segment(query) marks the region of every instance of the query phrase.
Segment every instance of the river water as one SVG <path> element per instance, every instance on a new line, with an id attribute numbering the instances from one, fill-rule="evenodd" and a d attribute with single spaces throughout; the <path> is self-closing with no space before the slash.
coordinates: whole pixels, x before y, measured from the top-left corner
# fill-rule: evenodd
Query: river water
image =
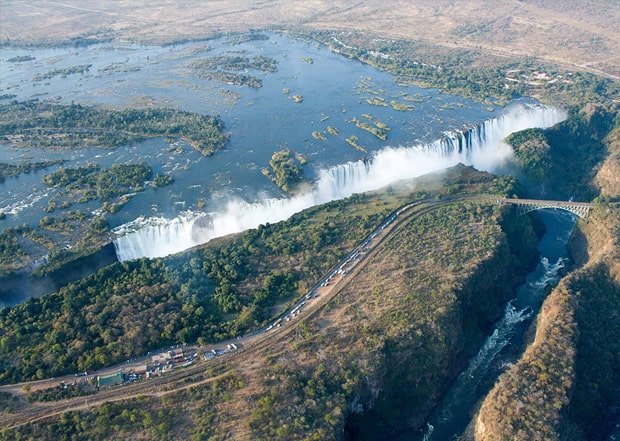
<path id="1" fill-rule="evenodd" d="M 461 435 L 470 421 L 476 405 L 490 390 L 501 373 L 518 360 L 524 349 L 524 337 L 527 330 L 535 319 L 547 294 L 559 281 L 568 262 L 567 243 L 575 223 L 575 217 L 570 213 L 558 210 L 546 210 L 538 212 L 547 230 L 539 242 L 540 263 L 526 276 L 526 281 L 518 287 L 514 298 L 506 304 L 503 315 L 494 326 L 493 331 L 486 339 L 477 354 L 470 359 L 466 367 L 455 380 L 432 413 L 421 431 L 412 431 L 399 435 L 397 441 L 446 441 L 454 439 Z"/>
<path id="2" fill-rule="evenodd" d="M 435 90 L 397 84 L 391 75 L 333 53 L 323 47 L 277 34 L 265 34 L 266 38 L 237 44 L 228 37 L 165 47 L 112 44 L 103 44 L 80 48 L 26 49 L 0 48 L 0 93 L 15 95 L 15 99 L 48 99 L 62 103 L 96 104 L 114 108 L 154 106 L 170 107 L 206 114 L 220 114 L 232 136 L 224 151 L 205 158 L 182 142 L 157 138 L 111 150 L 93 148 L 68 150 L 16 149 L 0 145 L 0 161 L 17 163 L 22 160 L 65 159 L 67 168 L 94 162 L 104 168 L 116 163 L 145 162 L 157 173 L 168 173 L 176 179 L 171 186 L 139 192 L 119 212 L 108 215 L 119 259 L 166 256 L 216 237 L 284 219 L 311 206 L 447 167 L 463 162 L 495 173 L 510 159 L 511 151 L 500 141 L 512 132 L 532 127 L 549 127 L 566 117 L 562 111 L 535 105 L 532 100 L 518 100 L 503 108 L 495 108 Z M 0 182 L 0 210 L 7 214 L 0 227 L 38 224 L 50 199 L 62 201 L 61 189 L 43 186 L 42 177 L 57 167 Z M 250 69 L 247 73 L 259 77 L 264 85 L 258 89 L 214 82 L 200 77 L 190 63 L 218 55 L 271 58 L 277 61 L 277 72 L 265 73 Z M 274 151 L 287 147 L 308 157 L 309 161 L 303 172 L 314 187 L 295 197 L 288 197 L 261 173 Z M 378 119 L 391 127 L 387 141 L 382 141 L 352 123 L 353 117 L 359 120 Z M 62 75 L 42 80 L 40 76 L 79 65 L 91 65 L 87 73 Z M 100 206 L 99 200 L 73 204 L 72 208 L 94 213 Z M 389 105 L 379 106 L 368 103 L 375 98 L 411 106 L 406 112 Z M 368 153 L 353 149 L 344 139 L 355 134 Z M 12 56 L 32 56 L 31 61 L 7 62 Z M 58 244 L 70 246 L 71 237 L 57 237 Z M 327 141 L 313 138 L 313 131 L 326 133 Z M 289 97 L 301 93 L 304 101 L 295 104 Z M 328 125 L 339 129 L 338 135 L 327 135 Z"/>
<path id="3" fill-rule="evenodd" d="M 58 102 L 100 105 L 114 108 L 158 106 L 221 116 L 231 136 L 226 149 L 207 159 L 183 143 L 162 139 L 154 139 L 109 150 L 95 148 L 53 151 L 33 148 L 16 150 L 0 144 L 0 161 L 15 162 L 25 159 L 67 159 L 66 167 L 81 166 L 93 161 L 105 168 L 113 163 L 146 162 L 156 173 L 169 173 L 176 179 L 172 186 L 141 192 L 119 212 L 109 217 L 113 227 L 143 216 L 174 217 L 187 210 L 196 210 L 199 200 L 206 199 L 205 211 L 214 211 L 232 197 L 251 202 L 284 195 L 259 169 L 268 165 L 273 151 L 288 147 L 309 157 L 304 173 L 311 180 L 316 179 L 319 171 L 335 165 L 358 160 L 367 155 L 349 146 L 344 139 L 354 134 L 370 154 L 388 145 L 397 146 L 431 141 L 442 136 L 443 132 L 477 124 L 502 112 L 463 98 L 434 90 L 396 84 L 391 75 L 333 53 L 325 48 L 276 34 L 266 34 L 267 39 L 234 44 L 227 38 L 162 47 L 115 43 L 76 48 L 26 49 L 0 48 L 0 95 L 10 94 L 19 100 L 36 98 Z M 57 167 L 0 182 L 0 209 L 8 214 L 0 228 L 24 223 L 37 224 L 49 199 L 55 197 L 56 190 L 47 188 L 41 182 L 43 175 L 55 171 Z M 189 63 L 220 55 L 248 57 L 263 56 L 275 59 L 278 63 L 276 73 L 266 73 L 254 70 L 243 72 L 260 78 L 264 86 L 258 89 L 215 82 L 200 77 Z M 377 118 L 392 127 L 387 141 L 382 141 L 351 123 L 352 118 L 365 121 L 364 114 Z M 57 75 L 50 79 L 38 80 L 36 76 L 78 65 L 92 65 L 85 74 Z M 411 111 L 399 111 L 391 107 L 367 104 L 366 99 L 375 97 L 410 105 Z M 97 201 L 73 206 L 86 211 L 98 208 Z M 312 131 L 323 131 L 329 139 L 323 142 L 312 137 Z M 7 62 L 12 57 L 26 55 L 35 59 L 24 62 Z M 326 134 L 327 125 L 335 127 L 341 132 L 335 136 Z M 300 93 L 304 101 L 298 104 L 289 98 Z"/>

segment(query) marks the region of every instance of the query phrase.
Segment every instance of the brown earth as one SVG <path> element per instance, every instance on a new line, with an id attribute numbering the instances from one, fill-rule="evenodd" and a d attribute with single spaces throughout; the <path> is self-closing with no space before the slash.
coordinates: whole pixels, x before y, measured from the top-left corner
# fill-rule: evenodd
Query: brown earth
<path id="1" fill-rule="evenodd" d="M 251 2 L 246 0 L 188 0 L 180 8 L 177 2 L 169 0 L 122 0 L 111 2 L 100 0 L 81 1 L 73 0 L 60 1 L 6 0 L 0 6 L 0 40 L 27 43 L 54 43 L 74 37 L 94 36 L 148 42 L 166 42 L 206 37 L 216 33 L 270 27 L 303 27 L 313 29 L 337 29 L 367 31 L 379 36 L 423 41 L 446 47 L 477 50 L 483 53 L 504 57 L 529 56 L 620 79 L 620 4 L 615 0 L 571 0 L 560 2 L 553 0 L 499 0 L 495 1 L 471 0 L 395 0 L 391 1 L 363 0 L 357 2 L 314 0 L 303 1 L 265 0 Z"/>
<path id="2" fill-rule="evenodd" d="M 618 297 L 620 290 L 620 226 L 618 209 L 610 205 L 597 207 L 587 223 L 581 221 L 571 243 L 571 250 L 577 263 L 584 265 L 565 277 L 546 299 L 537 320 L 534 340 L 517 363 L 504 373 L 484 400 L 477 415 L 464 436 L 464 440 L 486 441 L 497 440 L 517 440 L 602 439 L 607 428 L 595 425 L 601 422 L 582 421 L 589 410 L 601 404 L 606 412 L 610 407 L 596 393 L 584 394 L 584 390 L 606 389 L 614 368 L 610 366 L 604 376 L 578 371 L 587 367 L 596 371 L 605 369 L 605 362 L 598 359 L 594 362 L 582 360 L 593 355 L 587 350 L 593 340 L 591 332 L 584 328 L 584 321 L 593 317 L 587 315 L 588 304 L 599 302 L 606 311 L 595 318 L 601 330 L 597 343 L 616 360 L 620 353 L 603 339 L 618 340 L 613 330 L 606 336 L 607 329 L 617 329 L 617 318 L 620 308 Z M 587 437 L 587 431 L 599 432 L 600 438 Z M 584 378 L 592 379 L 585 385 L 578 384 Z"/>

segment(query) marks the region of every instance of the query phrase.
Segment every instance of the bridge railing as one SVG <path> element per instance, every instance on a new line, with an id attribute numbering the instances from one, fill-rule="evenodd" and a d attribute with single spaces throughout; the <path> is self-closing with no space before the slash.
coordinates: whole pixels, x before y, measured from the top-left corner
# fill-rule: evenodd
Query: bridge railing
<path id="1" fill-rule="evenodd" d="M 571 212 L 583 219 L 587 219 L 588 215 L 594 204 L 585 202 L 562 201 L 556 200 L 545 200 L 523 199 L 508 199 L 506 198 L 498 200 L 498 203 L 503 204 L 510 204 L 518 206 L 519 216 L 536 210 L 545 209 L 559 209 Z"/>

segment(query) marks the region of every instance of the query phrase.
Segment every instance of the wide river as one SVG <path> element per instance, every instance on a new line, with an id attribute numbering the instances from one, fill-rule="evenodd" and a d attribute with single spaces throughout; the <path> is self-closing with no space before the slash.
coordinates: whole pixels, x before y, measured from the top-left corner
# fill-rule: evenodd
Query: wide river
<path id="1" fill-rule="evenodd" d="M 248 41 L 238 44 L 228 38 L 163 47 L 107 44 L 76 48 L 28 49 L 0 49 L 0 95 L 15 95 L 18 100 L 37 98 L 65 103 L 95 104 L 116 108 L 152 106 L 170 107 L 205 114 L 219 114 L 232 136 L 225 150 L 207 159 L 181 142 L 177 150 L 170 140 L 156 139 L 111 150 L 93 148 L 72 151 L 16 150 L 0 144 L 0 161 L 15 162 L 25 159 L 63 158 L 68 160 L 67 168 L 93 162 L 105 167 L 113 163 L 146 162 L 157 172 L 171 173 L 175 179 L 173 186 L 142 192 L 110 220 L 114 227 L 144 215 L 176 216 L 181 211 L 195 209 L 199 198 L 208 201 L 206 211 L 212 210 L 224 199 L 237 196 L 251 202 L 269 196 L 281 196 L 279 189 L 261 173 L 274 151 L 287 147 L 306 155 L 310 161 L 304 173 L 312 180 L 320 169 L 362 158 L 364 154 L 348 145 L 344 139 L 354 134 L 370 154 L 388 145 L 409 145 L 438 138 L 446 131 L 476 124 L 495 115 L 488 107 L 460 97 L 441 93 L 436 90 L 398 85 L 392 76 L 334 53 L 325 48 L 276 34 L 268 34 L 268 39 Z M 55 168 L 11 179 L 0 185 L 0 209 L 9 214 L 0 226 L 4 227 L 26 223 L 35 225 L 44 214 L 43 209 L 54 192 L 41 183 L 42 176 Z M 276 73 L 247 72 L 262 79 L 263 88 L 229 85 L 198 78 L 190 62 L 219 55 L 236 55 L 251 58 L 260 54 L 278 61 Z M 364 120 L 363 114 L 372 115 L 390 126 L 389 139 L 384 142 L 351 123 L 352 118 Z M 91 65 L 88 72 L 37 80 L 35 76 L 79 65 Z M 410 112 L 368 104 L 365 99 L 377 96 L 411 106 Z M 340 133 L 323 141 L 312 137 L 312 131 L 326 131 L 327 126 L 336 127 Z M 7 62 L 8 58 L 26 55 L 35 59 L 24 62 Z M 296 103 L 288 96 L 301 93 L 304 102 Z M 94 209 L 98 203 L 92 202 L 75 208 Z"/>

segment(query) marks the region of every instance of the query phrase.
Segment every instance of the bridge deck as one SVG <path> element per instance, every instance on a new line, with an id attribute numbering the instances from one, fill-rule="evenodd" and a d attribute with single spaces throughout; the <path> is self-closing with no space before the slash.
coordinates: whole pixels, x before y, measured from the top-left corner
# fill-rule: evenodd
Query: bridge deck
<path id="1" fill-rule="evenodd" d="M 511 199 L 505 198 L 500 201 L 504 203 L 519 205 L 534 205 L 557 206 L 563 206 L 586 207 L 591 208 L 596 204 L 585 202 L 564 201 L 558 200 L 546 200 L 524 199 Z"/>
<path id="2" fill-rule="evenodd" d="M 590 211 L 594 207 L 594 203 L 566 201 L 550 200 L 520 199 L 509 199 L 505 198 L 498 200 L 498 203 L 515 205 L 519 211 L 519 215 L 525 214 L 529 212 L 541 209 L 560 209 L 568 211 L 586 220 Z"/>

